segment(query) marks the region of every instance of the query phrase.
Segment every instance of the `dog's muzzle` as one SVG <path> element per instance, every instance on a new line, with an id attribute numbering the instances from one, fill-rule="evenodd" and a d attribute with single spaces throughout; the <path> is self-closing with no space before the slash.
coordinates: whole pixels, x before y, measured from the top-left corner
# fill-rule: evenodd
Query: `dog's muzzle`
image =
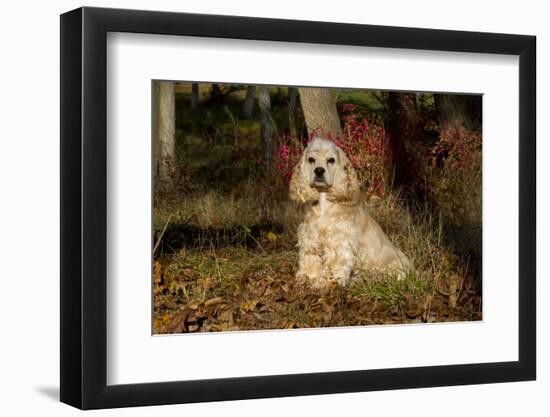
<path id="1" fill-rule="evenodd" d="M 314 170 L 314 176 L 312 186 L 317 187 L 323 188 L 327 188 L 329 185 L 325 177 L 326 170 L 322 167 L 316 167 Z"/>

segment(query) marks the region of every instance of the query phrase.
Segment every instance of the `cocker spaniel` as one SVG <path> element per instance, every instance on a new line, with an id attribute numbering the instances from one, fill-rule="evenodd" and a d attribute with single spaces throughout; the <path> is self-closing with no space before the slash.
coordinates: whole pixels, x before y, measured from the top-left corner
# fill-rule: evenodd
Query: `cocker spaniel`
<path id="1" fill-rule="evenodd" d="M 361 202 L 361 195 L 357 175 L 350 161 L 344 152 L 331 141 L 317 137 L 309 143 L 293 172 L 290 183 L 290 198 L 298 203 L 305 204 L 307 208 L 305 218 L 298 228 L 299 266 L 297 273 L 297 279 L 319 289 L 333 282 L 344 286 L 354 279 L 353 273 L 358 269 L 369 270 L 394 271 L 398 279 L 402 278 L 411 264 L 408 258 L 392 244 L 381 228 L 367 212 Z"/>

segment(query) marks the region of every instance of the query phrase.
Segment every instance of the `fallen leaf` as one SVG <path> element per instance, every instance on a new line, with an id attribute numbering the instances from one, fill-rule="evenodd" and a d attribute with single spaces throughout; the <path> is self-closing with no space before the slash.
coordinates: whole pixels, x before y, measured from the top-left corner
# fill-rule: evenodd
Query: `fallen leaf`
<path id="1" fill-rule="evenodd" d="M 197 301 L 193 301 L 188 303 L 188 307 L 193 310 L 197 310 L 199 307 L 201 303 Z"/>
<path id="2" fill-rule="evenodd" d="M 253 300 L 249 301 L 246 301 L 240 304 L 239 306 L 240 310 L 244 313 L 255 310 L 257 303 L 258 305 L 258 300 Z"/>
<path id="3" fill-rule="evenodd" d="M 219 314 L 218 315 L 218 319 L 228 323 L 231 325 L 233 325 L 233 319 L 234 321 L 233 315 L 233 311 L 232 309 L 228 309 L 226 310 L 225 310 Z"/>
<path id="4" fill-rule="evenodd" d="M 211 299 L 210 299 L 205 302 L 204 305 L 206 307 L 207 307 L 218 304 L 223 302 L 223 297 L 216 297 Z"/>
<path id="5" fill-rule="evenodd" d="M 166 327 L 166 332 L 171 333 L 180 333 L 185 332 L 186 328 L 185 327 L 186 323 L 185 323 L 191 312 L 190 308 L 186 308 L 173 316 L 170 322 Z"/>
<path id="6" fill-rule="evenodd" d="M 158 260 L 154 262 L 153 281 L 155 284 L 160 285 L 162 280 L 162 265 Z"/>

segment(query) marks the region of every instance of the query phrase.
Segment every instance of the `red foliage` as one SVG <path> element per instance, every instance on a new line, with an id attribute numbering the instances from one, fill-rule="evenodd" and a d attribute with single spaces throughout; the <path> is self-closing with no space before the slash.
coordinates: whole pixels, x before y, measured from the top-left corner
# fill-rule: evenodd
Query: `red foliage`
<path id="1" fill-rule="evenodd" d="M 289 135 L 283 135 L 282 139 L 274 159 L 276 171 L 285 185 L 289 183 L 294 167 L 298 162 L 301 156 L 303 150 L 302 147 L 297 140 L 292 140 Z"/>
<path id="2" fill-rule="evenodd" d="M 440 167 L 444 164 L 450 166 L 453 170 L 462 171 L 471 169 L 478 159 L 478 155 L 481 151 L 481 134 L 475 131 L 464 129 L 458 129 L 443 129 L 440 133 L 440 137 L 437 143 L 433 147 L 430 152 L 431 162 L 432 167 Z"/>
<path id="3" fill-rule="evenodd" d="M 343 108 L 344 118 L 344 137 L 337 144 L 345 151 L 357 172 L 360 180 L 369 193 L 382 196 L 388 193 L 391 157 L 391 150 L 388 137 L 385 130 L 383 122 L 365 109 L 353 104 L 345 104 Z"/>

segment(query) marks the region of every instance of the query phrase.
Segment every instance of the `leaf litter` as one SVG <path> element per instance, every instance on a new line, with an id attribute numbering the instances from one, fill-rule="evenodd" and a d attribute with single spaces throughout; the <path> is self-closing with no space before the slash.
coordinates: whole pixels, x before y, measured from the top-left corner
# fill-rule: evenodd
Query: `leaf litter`
<path id="1" fill-rule="evenodd" d="M 412 276 L 398 282 L 387 277 L 368 276 L 346 288 L 335 286 L 320 290 L 311 289 L 295 280 L 296 254 L 290 250 L 270 253 L 245 251 L 232 248 L 189 250 L 184 250 L 179 253 L 159 256 L 154 262 L 153 277 L 154 313 L 153 328 L 155 334 L 212 332 L 240 330 L 280 329 L 392 324 L 445 322 L 481 320 L 481 297 L 473 279 L 451 274 L 429 281 L 422 277 Z"/>

